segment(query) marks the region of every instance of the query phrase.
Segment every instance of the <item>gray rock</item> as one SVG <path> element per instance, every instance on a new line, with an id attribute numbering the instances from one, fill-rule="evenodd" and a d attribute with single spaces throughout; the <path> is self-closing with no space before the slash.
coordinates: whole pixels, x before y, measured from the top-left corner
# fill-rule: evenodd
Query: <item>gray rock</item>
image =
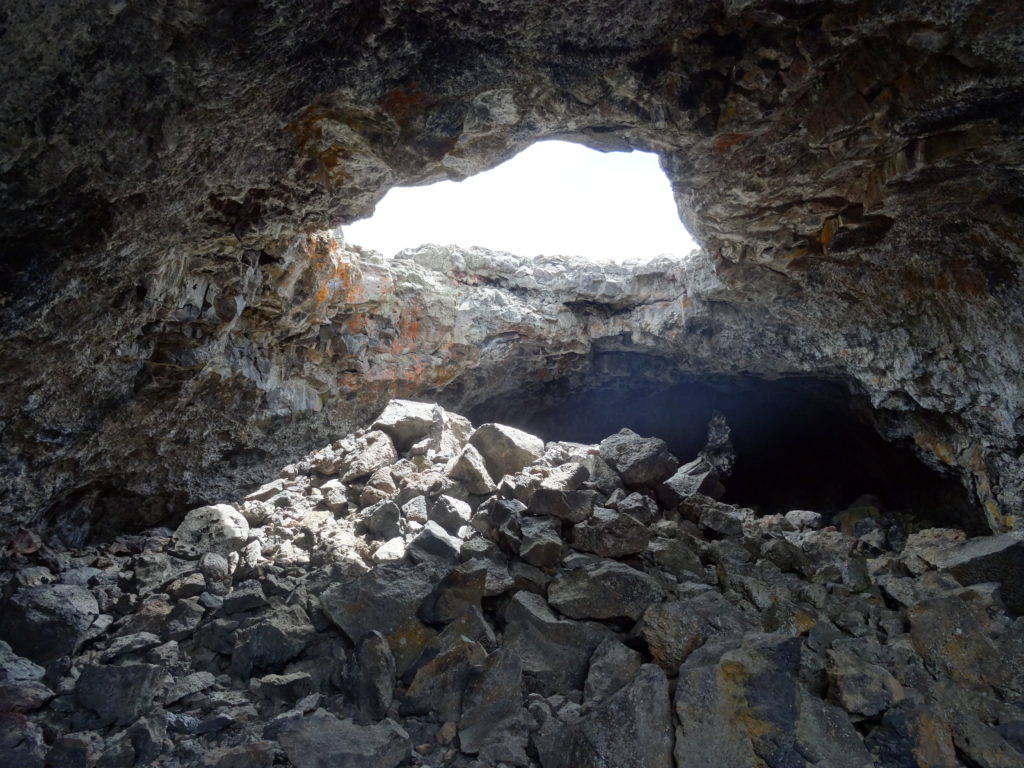
<path id="1" fill-rule="evenodd" d="M 717 649 L 691 655 L 679 670 L 675 706 L 678 723 L 674 750 L 677 763 L 684 765 L 756 766 L 760 765 L 804 767 L 807 763 L 798 751 L 797 725 L 798 717 L 798 676 L 800 665 L 800 638 L 777 635 L 747 635 L 740 646 L 729 650 Z"/>
<path id="2" fill-rule="evenodd" d="M 425 622 L 433 624 L 446 624 L 462 616 L 471 608 L 480 609 L 482 599 L 484 595 L 488 569 L 486 564 L 477 560 L 471 560 L 456 567 L 440 580 L 420 606 L 418 615 Z"/>
<path id="3" fill-rule="evenodd" d="M 355 652 L 349 659 L 346 676 L 347 688 L 346 692 L 357 715 L 357 719 L 363 722 L 376 722 L 384 718 L 393 700 L 397 672 L 395 661 L 386 637 L 379 632 L 372 632 L 362 637 L 356 647 Z"/>
<path id="4" fill-rule="evenodd" d="M 229 647 L 232 657 L 230 673 L 239 678 L 247 680 L 255 673 L 280 672 L 284 665 L 299 655 L 316 634 L 304 610 L 296 604 L 278 609 L 257 623 L 239 630 Z"/>
<path id="5" fill-rule="evenodd" d="M 618 501 L 614 508 L 618 511 L 630 515 L 646 525 L 652 524 L 660 515 L 659 507 L 654 500 L 638 492 L 633 492 Z"/>
<path id="6" fill-rule="evenodd" d="M 879 665 L 866 662 L 851 651 L 832 648 L 827 654 L 827 667 L 829 682 L 829 695 L 834 702 L 851 714 L 866 717 L 875 717 L 904 699 L 905 693 L 901 684 L 885 669 Z"/>
<path id="7" fill-rule="evenodd" d="M 231 572 L 229 562 L 225 556 L 217 552 L 208 552 L 203 554 L 199 561 L 199 568 L 204 578 L 207 592 L 213 595 L 225 596 L 231 587 Z"/>
<path id="8" fill-rule="evenodd" d="M 732 538 L 739 538 L 743 536 L 744 525 L 750 518 L 749 511 L 717 503 L 708 498 L 701 503 L 699 518 L 699 523 L 701 530 L 719 537 Z M 697 497 L 703 501 L 706 497 Z M 689 500 L 694 500 L 694 496 Z"/>
<path id="9" fill-rule="evenodd" d="M 673 768 L 673 733 L 668 681 L 663 671 L 655 665 L 643 665 L 633 680 L 578 721 L 566 724 L 551 722 L 534 738 L 542 768 L 605 768 L 612 765 L 618 768 Z M 678 765 L 691 764 L 680 759 L 677 751 Z M 713 762 L 705 765 L 732 765 L 728 763 Z"/>
<path id="10" fill-rule="evenodd" d="M 526 510 L 526 506 L 517 500 L 492 497 L 479 506 L 471 519 L 471 526 L 489 540 L 499 544 L 506 553 L 518 554 L 521 543 L 521 526 L 523 514 Z"/>
<path id="11" fill-rule="evenodd" d="M 1001 585 L 1001 596 L 1008 611 L 1013 615 L 1024 615 L 1024 533 L 1013 532 L 1000 535 L 973 538 L 943 554 L 935 563 L 938 567 L 949 572 L 964 586 L 998 581 Z"/>
<path id="12" fill-rule="evenodd" d="M 0 713 L 0 765 L 21 768 L 43 768 L 47 750 L 42 729 L 34 723 L 25 720 L 24 716 L 11 713 Z"/>
<path id="13" fill-rule="evenodd" d="M 469 525 L 472 514 L 470 506 L 464 501 L 445 495 L 441 495 L 432 504 L 428 513 L 428 520 L 436 523 L 451 535 L 456 536 L 463 527 Z"/>
<path id="14" fill-rule="evenodd" d="M 294 768 L 396 768 L 409 757 L 411 746 L 407 732 L 390 719 L 375 725 L 360 726 L 349 720 L 341 720 L 321 708 L 288 724 L 277 738 Z"/>
<path id="15" fill-rule="evenodd" d="M 670 477 L 658 486 L 658 496 L 661 503 L 667 507 L 672 508 L 684 500 L 696 494 L 700 494 L 717 500 L 724 494 L 725 490 L 721 483 L 717 469 L 706 459 L 702 457 L 698 458 L 682 466 Z"/>
<path id="16" fill-rule="evenodd" d="M 430 432 L 435 420 L 435 410 L 439 410 L 435 404 L 406 400 L 392 399 L 371 426 L 372 430 L 384 431 L 393 441 L 396 448 L 400 451 L 407 451 L 412 445 Z"/>
<path id="17" fill-rule="evenodd" d="M 640 654 L 624 645 L 621 641 L 609 637 L 597 647 L 591 657 L 584 689 L 584 702 L 593 703 L 602 700 L 615 693 L 633 680 L 642 665 L 642 658 Z"/>
<path id="18" fill-rule="evenodd" d="M 332 622 L 342 630 L 354 644 L 370 632 L 378 631 L 387 638 L 396 662 L 397 673 L 402 675 L 416 659 L 426 644 L 436 633 L 422 624 L 416 616 L 419 605 L 432 592 L 436 579 L 435 571 L 423 566 L 415 567 L 397 563 L 379 565 L 367 573 L 349 581 L 333 584 L 319 596 L 322 608 Z"/>
<path id="19" fill-rule="evenodd" d="M 596 491 L 586 490 L 557 490 L 541 487 L 536 490 L 530 499 L 529 508 L 531 514 L 541 516 L 553 516 L 574 523 L 578 523 L 589 517 L 599 496 Z"/>
<path id="20" fill-rule="evenodd" d="M 511 739 L 506 730 L 517 724 L 522 710 L 522 664 L 518 656 L 507 649 L 503 648 L 491 653 L 484 662 L 481 669 L 472 672 L 463 697 L 461 714 L 458 726 L 458 733 L 461 751 L 467 754 L 477 754 L 489 744 Z"/>
<path id="21" fill-rule="evenodd" d="M 459 538 L 450 534 L 436 522 L 431 520 L 409 541 L 407 548 L 408 555 L 417 563 L 440 564 L 453 564 L 458 562 L 462 544 Z"/>
<path id="22" fill-rule="evenodd" d="M 460 635 L 446 648 L 419 668 L 403 697 L 400 710 L 404 715 L 425 715 L 439 723 L 458 722 L 462 707 L 462 698 L 472 673 L 483 665 L 487 653 L 479 643 Z"/>
<path id="23" fill-rule="evenodd" d="M 561 534 L 561 524 L 556 518 L 534 517 L 527 517 L 522 519 L 521 530 L 521 540 L 518 550 L 519 557 L 528 564 L 541 568 L 554 567 L 560 561 L 563 545 Z"/>
<path id="24" fill-rule="evenodd" d="M 378 469 L 392 465 L 399 459 L 394 445 L 388 435 L 381 431 L 375 430 L 368 433 L 357 439 L 355 449 L 347 454 L 341 468 L 340 481 L 346 483 L 371 475 Z"/>
<path id="25" fill-rule="evenodd" d="M 356 527 L 358 531 L 368 532 L 371 536 L 383 540 L 389 540 L 400 535 L 402 531 L 401 524 L 401 508 L 391 500 L 382 500 L 361 511 L 357 518 Z"/>
<path id="26" fill-rule="evenodd" d="M 571 542 L 574 548 L 606 557 L 619 557 L 642 553 L 646 549 L 651 537 L 649 529 L 637 520 L 628 515 L 609 509 L 598 507 L 587 520 L 573 526 Z"/>
<path id="27" fill-rule="evenodd" d="M 634 487 L 652 487 L 675 471 L 678 465 L 677 460 L 670 454 L 666 443 L 658 438 L 644 438 L 625 427 L 615 435 L 604 439 L 600 444 L 600 456 L 619 474 L 626 485 Z"/>
<path id="28" fill-rule="evenodd" d="M 87 631 L 99 614 L 99 606 L 91 592 L 83 586 L 57 584 L 21 588 L 0 606 L 0 639 L 8 643 L 15 653 L 38 663 L 46 664 L 62 656 L 74 654 L 87 635 Z"/>
<path id="29" fill-rule="evenodd" d="M 899 760 L 890 760 L 877 752 L 878 761 L 873 760 L 865 746 L 865 742 L 843 710 L 804 690 L 799 690 L 797 694 L 799 717 L 796 726 L 796 752 L 811 765 L 832 768 L 888 768 L 903 765 Z M 939 761 L 929 764 L 936 767 L 945 764 Z M 919 768 L 915 763 L 911 768 Z M 956 763 L 949 763 L 950 768 Z"/>
<path id="30" fill-rule="evenodd" d="M 448 472 L 452 478 L 461 481 L 469 493 L 479 495 L 491 494 L 496 491 L 497 486 L 488 471 L 484 458 L 473 445 L 466 445 L 452 464 Z"/>
<path id="31" fill-rule="evenodd" d="M 41 666 L 28 659 L 16 654 L 8 643 L 0 640 L 0 683 L 14 683 L 42 681 L 46 670 Z"/>
<path id="32" fill-rule="evenodd" d="M 595 648 L 612 632 L 598 623 L 558 619 L 539 595 L 526 592 L 517 592 L 505 611 L 504 647 L 518 655 L 523 665 L 524 685 L 527 691 L 538 692 L 545 695 L 574 690 L 582 690 L 590 658 Z"/>
<path id="33" fill-rule="evenodd" d="M 708 590 L 688 599 L 654 604 L 647 608 L 638 627 L 639 634 L 644 638 L 655 661 L 672 675 L 692 652 L 717 635 L 735 636 L 749 627 L 739 612 L 718 591 Z"/>
<path id="34" fill-rule="evenodd" d="M 548 587 L 548 603 L 565 616 L 577 619 L 622 619 L 637 620 L 651 604 L 662 600 L 666 595 L 661 585 L 650 576 L 627 565 L 614 561 L 599 561 L 585 564 L 566 573 L 560 573 Z"/>
<path id="35" fill-rule="evenodd" d="M 158 666 L 147 664 L 130 664 L 119 666 L 106 666 L 88 665 L 83 668 L 75 686 L 75 699 L 79 704 L 95 713 L 102 725 L 129 725 L 152 708 L 156 694 L 164 678 L 164 671 Z"/>
<path id="36" fill-rule="evenodd" d="M 201 622 L 205 614 L 205 610 L 200 603 L 199 598 L 191 598 L 178 602 L 168 614 L 163 624 L 161 634 L 162 640 L 183 640 L 193 634 Z"/>
<path id="37" fill-rule="evenodd" d="M 513 475 L 538 459 L 543 453 L 544 445 L 541 439 L 520 430 L 500 424 L 491 423 L 483 425 L 474 431 L 468 442 L 477 449 L 484 460 L 490 476 L 494 481 L 498 481 L 506 475 Z"/>
<path id="38" fill-rule="evenodd" d="M 174 679 L 171 685 L 163 697 L 164 706 L 169 706 L 189 696 L 212 687 L 215 683 L 215 677 L 211 672 L 200 671 Z"/>
<path id="39" fill-rule="evenodd" d="M 214 552 L 224 555 L 240 550 L 247 542 L 249 535 L 249 525 L 244 516 L 229 504 L 218 504 L 195 509 L 189 512 L 173 534 L 172 545 L 175 550 L 197 557 L 207 552 Z"/>
<path id="40" fill-rule="evenodd" d="M 224 599 L 223 604 L 224 612 L 229 615 L 264 608 L 268 603 L 261 582 L 255 579 L 250 579 L 237 584 L 234 588 Z"/>
<path id="41" fill-rule="evenodd" d="M 683 538 L 666 538 L 658 537 L 651 540 L 647 549 L 647 554 L 654 563 L 665 571 L 679 579 L 692 580 L 702 578 L 704 573 L 704 568 L 696 549 Z"/>

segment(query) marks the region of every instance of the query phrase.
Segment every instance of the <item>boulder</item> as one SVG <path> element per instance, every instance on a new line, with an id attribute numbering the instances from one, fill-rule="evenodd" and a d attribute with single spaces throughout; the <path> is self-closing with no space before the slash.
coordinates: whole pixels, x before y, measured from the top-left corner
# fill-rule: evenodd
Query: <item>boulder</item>
<path id="1" fill-rule="evenodd" d="M 670 454 L 666 442 L 658 438 L 645 438 L 625 427 L 614 435 L 604 439 L 600 444 L 600 455 L 620 476 L 625 484 L 632 487 L 652 487 L 673 473 L 678 466 L 677 460 Z"/>
<path id="2" fill-rule="evenodd" d="M 541 516 L 551 516 L 573 523 L 578 523 L 589 517 L 600 496 L 598 492 L 590 490 L 559 490 L 539 487 L 530 498 L 529 509 L 531 514 Z"/>
<path id="3" fill-rule="evenodd" d="M 148 664 L 128 664 L 119 666 L 109 665 L 88 665 L 84 667 L 76 683 L 74 691 L 75 699 L 79 704 L 95 713 L 102 725 L 129 725 L 153 707 L 155 696 L 164 678 L 164 671 L 159 666 Z"/>
<path id="4" fill-rule="evenodd" d="M 572 530 L 571 543 L 574 548 L 604 557 L 623 557 L 645 551 L 651 538 L 651 532 L 647 527 L 631 516 L 607 508 L 597 507 L 587 520 L 575 525 Z"/>
<path id="5" fill-rule="evenodd" d="M 522 591 L 515 594 L 505 611 L 504 645 L 522 660 L 524 685 L 527 690 L 547 695 L 574 690 L 582 690 L 590 658 L 594 650 L 612 632 L 601 624 L 560 619 L 555 616 L 541 596 Z"/>
<path id="6" fill-rule="evenodd" d="M 403 715 L 425 715 L 439 723 L 457 722 L 462 711 L 462 698 L 473 671 L 483 665 L 487 653 L 480 644 L 460 634 L 450 644 L 418 669 L 403 698 L 400 709 Z"/>
<path id="7" fill-rule="evenodd" d="M 827 668 L 830 698 L 850 714 L 865 717 L 876 717 L 891 707 L 900 703 L 906 697 L 903 687 L 885 668 L 865 661 L 851 651 L 834 648 L 827 652 Z"/>
<path id="8" fill-rule="evenodd" d="M 279 673 L 287 663 L 299 655 L 313 638 L 316 632 L 304 610 L 298 604 L 279 608 L 265 618 L 238 631 L 228 647 L 232 657 L 230 673 L 246 681 L 255 673 Z"/>
<path id="9" fill-rule="evenodd" d="M 1024 615 L 1024 532 L 1017 531 L 1000 535 L 973 538 L 945 552 L 935 560 L 935 565 L 951 574 L 964 586 L 982 583 L 999 582 L 1003 602 L 1011 615 Z"/>
<path id="10" fill-rule="evenodd" d="M 490 423 L 483 425 L 474 431 L 469 441 L 484 459 L 490 477 L 495 481 L 500 481 L 503 476 L 515 474 L 535 461 L 543 454 L 544 445 L 541 439 L 515 428 L 499 424 Z"/>
<path id="11" fill-rule="evenodd" d="M 642 665 L 642 656 L 615 638 L 607 638 L 595 650 L 591 657 L 584 688 L 584 702 L 591 703 L 602 700 L 615 693 L 633 680 Z"/>
<path id="12" fill-rule="evenodd" d="M 356 645 L 355 653 L 349 657 L 346 673 L 346 694 L 357 715 L 357 719 L 362 722 L 376 722 L 384 718 L 393 700 L 396 678 L 396 664 L 386 637 L 379 632 L 375 631 L 363 636 Z"/>
<path id="13" fill-rule="evenodd" d="M 749 626 L 738 610 L 734 607 L 717 591 L 708 590 L 687 599 L 653 604 L 646 609 L 637 630 L 645 641 L 654 660 L 670 674 L 674 674 L 691 653 L 717 635 L 735 635 L 744 631 Z"/>
<path id="14" fill-rule="evenodd" d="M 472 671 L 462 701 L 462 709 L 458 725 L 458 733 L 461 751 L 467 754 L 478 754 L 487 744 L 510 740 L 507 730 L 517 724 L 522 710 L 522 663 L 517 655 L 502 647 L 488 655 L 480 669 Z"/>
<path id="15" fill-rule="evenodd" d="M 203 507 L 190 511 L 175 531 L 172 538 L 172 546 L 178 551 L 196 557 L 208 552 L 213 552 L 225 555 L 240 550 L 248 541 L 250 529 L 245 517 L 232 506 L 226 503 Z"/>
<path id="16" fill-rule="evenodd" d="M 287 758 L 295 768 L 396 768 L 409 757 L 411 745 L 408 733 L 393 721 L 389 719 L 374 725 L 359 725 L 348 719 L 341 720 L 321 708 L 287 724 L 277 738 Z"/>
<path id="17" fill-rule="evenodd" d="M 468 503 L 447 495 L 440 495 L 431 506 L 428 513 L 428 520 L 433 521 L 439 525 L 447 532 L 456 537 L 462 528 L 469 525 L 473 513 Z"/>
<path id="18" fill-rule="evenodd" d="M 658 486 L 658 497 L 662 504 L 669 508 L 673 508 L 683 500 L 698 493 L 714 499 L 719 499 L 726 492 L 721 483 L 717 469 L 705 458 L 699 457 L 682 466 L 670 477 Z"/>
<path id="19" fill-rule="evenodd" d="M 0 606 L 0 639 L 8 643 L 15 653 L 40 664 L 46 664 L 60 657 L 73 654 L 86 637 L 87 631 L 99 615 L 99 606 L 94 596 L 86 587 L 59 584 L 22 587 Z"/>
<path id="20" fill-rule="evenodd" d="M 522 520 L 521 529 L 521 539 L 518 549 L 519 557 L 528 564 L 541 568 L 556 566 L 561 557 L 563 542 L 561 536 L 561 524 L 557 519 L 548 517 L 527 517 Z"/>
<path id="21" fill-rule="evenodd" d="M 391 500 L 382 500 L 360 511 L 356 519 L 356 529 L 366 532 L 375 538 L 386 541 L 400 535 L 402 531 L 401 522 L 401 509 Z"/>
<path id="22" fill-rule="evenodd" d="M 408 542 L 407 553 L 415 562 L 419 563 L 440 565 L 445 564 L 453 564 L 458 562 L 463 542 L 457 537 L 450 534 L 436 522 L 431 520 Z"/>
<path id="23" fill-rule="evenodd" d="M 472 445 L 466 445 L 447 470 L 447 474 L 454 479 L 461 481 L 469 493 L 479 495 L 491 494 L 498 488 L 488 471 L 485 460 L 478 450 Z"/>
<path id="24" fill-rule="evenodd" d="M 425 622 L 433 624 L 446 624 L 462 616 L 471 608 L 480 609 L 482 599 L 484 595 L 488 569 L 486 564 L 478 560 L 470 560 L 452 570 L 440 580 L 420 606 L 418 613 L 420 618 Z"/>
<path id="25" fill-rule="evenodd" d="M 534 738 L 542 768 L 673 768 L 673 736 L 669 684 L 664 672 L 657 665 L 648 664 L 641 667 L 632 681 L 576 722 L 562 723 L 552 720 Z M 702 765 L 729 765 L 728 763 L 710 762 Z M 698 764 L 680 761 L 679 765 Z"/>
<path id="26" fill-rule="evenodd" d="M 371 426 L 370 429 L 383 431 L 391 438 L 397 450 L 405 452 L 416 442 L 428 434 L 435 421 L 435 411 L 441 410 L 435 404 L 418 402 L 408 400 L 392 399 Z"/>
<path id="27" fill-rule="evenodd" d="M 548 603 L 563 615 L 576 619 L 620 619 L 637 620 L 651 604 L 663 600 L 665 592 L 661 585 L 650 576 L 627 565 L 614 561 L 607 560 L 586 563 L 572 570 L 559 574 L 548 587 Z"/>
<path id="28" fill-rule="evenodd" d="M 398 459 L 398 454 L 392 441 L 386 433 L 378 430 L 368 432 L 357 440 L 354 450 L 347 454 L 342 464 L 340 477 L 341 483 L 348 483 L 371 475 L 380 468 L 387 467 L 395 463 Z"/>

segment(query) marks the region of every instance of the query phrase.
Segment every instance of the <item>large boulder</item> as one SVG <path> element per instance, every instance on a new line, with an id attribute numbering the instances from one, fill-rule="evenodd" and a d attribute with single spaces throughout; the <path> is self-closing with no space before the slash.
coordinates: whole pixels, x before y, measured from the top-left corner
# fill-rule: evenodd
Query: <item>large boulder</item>
<path id="1" fill-rule="evenodd" d="M 6 641 L 17 654 L 40 664 L 46 664 L 60 657 L 75 653 L 99 613 L 98 603 L 90 591 L 83 586 L 58 584 L 23 587 L 7 600 L 0 609 L 0 640 Z"/>
<path id="2" fill-rule="evenodd" d="M 634 621 L 640 618 L 648 606 L 663 599 L 666 593 L 663 587 L 652 577 L 625 564 L 610 560 L 585 563 L 579 567 L 558 576 L 548 587 L 548 600 L 550 605 L 564 615 L 575 619 L 628 619 Z"/>
<path id="3" fill-rule="evenodd" d="M 389 718 L 376 725 L 359 725 L 350 720 L 341 720 L 321 708 L 287 724 L 278 739 L 285 754 L 295 768 L 395 768 L 406 760 L 410 753 L 411 745 L 408 733 Z"/>
<path id="4" fill-rule="evenodd" d="M 633 487 L 653 486 L 673 473 L 678 466 L 678 461 L 670 454 L 666 442 L 658 438 L 645 438 L 625 427 L 616 434 L 604 439 L 600 444 L 600 456 L 617 471 L 625 485 Z"/>
<path id="5" fill-rule="evenodd" d="M 398 399 L 392 399 L 369 428 L 384 432 L 391 438 L 398 451 L 406 451 L 416 442 L 428 434 L 435 421 L 435 411 L 440 409 L 434 404 Z"/>
<path id="6" fill-rule="evenodd" d="M 152 708 L 156 694 L 164 678 L 165 672 L 160 666 L 149 664 L 127 664 L 122 666 L 104 665 L 88 665 L 82 670 L 75 687 L 75 698 L 80 705 L 96 713 L 102 725 L 129 725 Z"/>
<path id="7" fill-rule="evenodd" d="M 197 557 L 207 552 L 226 554 L 240 550 L 246 543 L 249 537 L 250 529 L 247 519 L 230 504 L 218 504 L 203 507 L 190 511 L 175 531 L 172 538 L 172 545 L 175 550 Z"/>
<path id="8" fill-rule="evenodd" d="M 474 431 L 469 442 L 478 451 L 485 461 L 489 475 L 496 482 L 506 475 L 515 474 L 541 457 L 544 449 L 544 443 L 540 438 L 509 426 L 493 423 L 483 425 Z"/>
<path id="9" fill-rule="evenodd" d="M 571 541 L 574 548 L 604 557 L 620 557 L 642 553 L 647 547 L 651 539 L 651 532 L 647 527 L 631 516 L 611 509 L 597 507 L 589 518 L 573 526 Z"/>
<path id="10" fill-rule="evenodd" d="M 997 581 L 1001 585 L 1000 592 L 1007 610 L 1014 615 L 1024 615 L 1024 532 L 1017 531 L 1001 535 L 973 538 L 945 552 L 936 559 L 936 566 L 951 573 L 964 586 Z"/>
<path id="11" fill-rule="evenodd" d="M 668 679 L 658 666 L 649 664 L 641 667 L 632 682 L 609 697 L 578 721 L 566 724 L 553 719 L 534 737 L 542 768 L 673 768 L 673 733 Z M 704 763 L 704 765 L 723 765 L 723 763 Z M 679 765 L 692 765 L 680 760 Z"/>

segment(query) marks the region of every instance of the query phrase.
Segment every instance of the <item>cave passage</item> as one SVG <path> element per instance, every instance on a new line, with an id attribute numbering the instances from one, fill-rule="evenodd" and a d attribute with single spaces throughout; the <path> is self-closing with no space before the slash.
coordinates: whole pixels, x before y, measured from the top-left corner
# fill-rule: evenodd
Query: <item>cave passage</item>
<path id="1" fill-rule="evenodd" d="M 923 525 L 948 524 L 978 534 L 987 532 L 983 514 L 954 475 L 942 474 L 923 463 L 909 446 L 885 441 L 872 426 L 869 407 L 837 383 L 813 378 L 713 378 L 658 387 L 649 381 L 613 381 L 572 395 L 552 406 L 550 399 L 530 413 L 521 404 L 530 402 L 530 397 L 496 399 L 469 411 L 474 424 L 498 420 L 549 439 L 594 443 L 626 426 L 642 435 L 662 437 L 681 463 L 694 459 L 706 442 L 708 421 L 716 409 L 724 415 L 729 425 L 736 458 L 732 474 L 723 481 L 727 492 L 721 500 L 749 507 L 766 514 L 806 508 L 827 515 L 844 510 L 865 494 L 877 497 L 883 509 L 902 512 Z"/>

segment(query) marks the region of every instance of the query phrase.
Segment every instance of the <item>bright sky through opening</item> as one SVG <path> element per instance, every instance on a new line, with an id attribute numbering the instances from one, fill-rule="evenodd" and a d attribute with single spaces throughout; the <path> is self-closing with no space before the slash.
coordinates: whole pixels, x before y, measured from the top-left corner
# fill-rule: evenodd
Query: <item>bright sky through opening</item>
<path id="1" fill-rule="evenodd" d="M 640 151 L 604 153 L 565 141 L 545 141 L 533 145 L 502 165 L 459 182 L 446 181 L 424 187 L 393 187 L 377 206 L 374 216 L 344 227 L 344 240 L 392 256 L 400 250 L 430 243 L 481 247 L 523 255 L 578 255 L 597 261 L 643 260 L 661 254 L 683 256 L 698 248 L 679 220 L 670 185 L 654 154 Z"/>

